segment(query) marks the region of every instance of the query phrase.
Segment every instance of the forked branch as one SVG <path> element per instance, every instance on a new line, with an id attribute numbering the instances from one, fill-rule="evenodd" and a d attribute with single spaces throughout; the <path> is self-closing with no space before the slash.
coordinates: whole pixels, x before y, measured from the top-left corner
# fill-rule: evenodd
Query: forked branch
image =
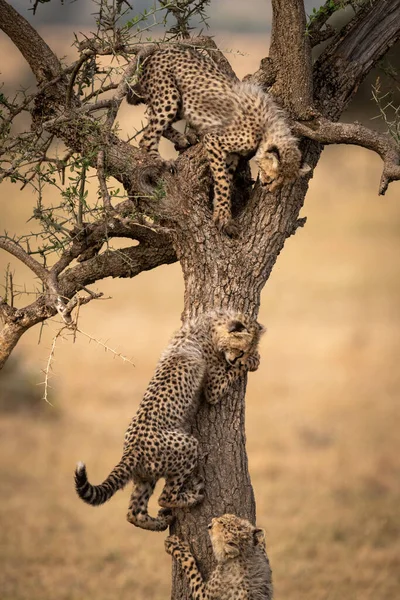
<path id="1" fill-rule="evenodd" d="M 327 23 L 330 17 L 336 12 L 343 9 L 347 6 L 352 4 L 352 0 L 328 0 L 317 10 L 316 8 L 309 18 L 306 32 L 310 39 L 311 45 L 313 47 L 322 42 L 333 37 L 336 33 L 335 29 Z"/>
<path id="2" fill-rule="evenodd" d="M 97 281 L 109 277 L 133 277 L 144 271 L 153 269 L 163 264 L 171 264 L 177 260 L 176 254 L 168 238 L 160 234 L 158 238 L 158 245 L 155 241 L 156 233 L 151 244 L 142 243 L 137 246 L 125 248 L 120 250 L 107 250 L 100 255 L 70 268 L 56 280 L 57 290 L 57 295 L 62 301 L 64 321 L 68 324 L 71 318 L 71 312 L 77 304 L 74 300 L 75 295 L 81 290 Z M 24 308 L 16 309 L 11 307 L 4 299 L 0 297 L 0 317 L 4 324 L 3 328 L 0 332 L 0 370 L 4 365 L 7 359 L 23 333 L 33 326 L 54 316 L 60 311 L 54 296 L 43 293 L 32 303 Z M 54 274 L 50 271 L 45 270 L 50 280 Z M 88 301 L 98 295 L 89 293 Z"/>
<path id="3" fill-rule="evenodd" d="M 333 122 L 321 117 L 312 121 L 295 123 L 293 128 L 295 133 L 300 136 L 303 136 L 323 144 L 352 144 L 360 146 L 376 152 L 381 158 L 383 162 L 383 171 L 380 182 L 379 189 L 379 194 L 384 195 L 390 183 L 396 180 L 400 180 L 400 149 L 390 137 L 367 128 L 357 123 L 352 124 Z"/>

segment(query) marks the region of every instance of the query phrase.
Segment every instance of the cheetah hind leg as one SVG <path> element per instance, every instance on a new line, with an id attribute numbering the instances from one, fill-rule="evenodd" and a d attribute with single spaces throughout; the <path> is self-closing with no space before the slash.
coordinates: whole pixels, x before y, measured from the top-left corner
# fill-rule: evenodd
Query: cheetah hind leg
<path id="1" fill-rule="evenodd" d="M 140 528 L 155 531 L 165 531 L 173 521 L 173 516 L 170 510 L 161 509 L 156 518 L 150 516 L 147 511 L 148 503 L 150 497 L 153 493 L 156 481 L 145 481 L 135 477 L 134 480 L 134 487 L 131 495 L 127 518 L 128 522 Z"/>
<path id="2" fill-rule="evenodd" d="M 158 501 L 159 505 L 165 508 L 183 508 L 192 507 L 202 502 L 204 498 L 204 483 L 202 477 L 198 474 L 193 474 L 189 479 L 178 476 L 169 478 L 166 479 L 166 483 Z"/>
<path id="3" fill-rule="evenodd" d="M 146 151 L 157 160 L 162 161 L 169 166 L 172 166 L 170 161 L 164 161 L 160 155 L 158 149 L 161 137 L 167 132 L 166 136 L 171 135 L 171 126 L 177 119 L 179 110 L 180 96 L 172 76 L 168 78 L 164 76 L 158 81 L 154 81 L 151 90 L 151 96 L 147 99 L 148 109 L 148 123 L 144 130 L 142 138 L 139 143 L 140 147 Z M 178 136 L 183 135 L 175 130 Z M 172 132 L 173 137 L 175 132 Z"/>

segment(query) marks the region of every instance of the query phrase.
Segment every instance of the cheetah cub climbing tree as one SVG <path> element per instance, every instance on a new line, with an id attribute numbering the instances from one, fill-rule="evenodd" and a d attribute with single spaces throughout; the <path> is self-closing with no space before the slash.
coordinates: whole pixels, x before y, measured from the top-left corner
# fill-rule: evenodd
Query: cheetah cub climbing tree
<path id="1" fill-rule="evenodd" d="M 198 441 L 189 431 L 203 391 L 208 404 L 216 404 L 223 397 L 231 384 L 249 371 L 255 371 L 259 365 L 258 343 L 264 328 L 255 321 L 230 311 L 214 311 L 187 322 L 175 335 L 161 357 L 138 410 L 126 433 L 122 458 L 102 484 L 94 486 L 88 482 L 85 465 L 80 462 L 75 473 L 76 490 L 81 499 L 92 505 L 100 505 L 110 499 L 116 491 L 124 487 L 130 480 L 134 483 L 127 517 L 128 521 L 139 527 L 156 531 L 164 531 L 173 520 L 173 515 L 169 509 L 193 507 L 203 500 L 203 482 L 197 471 L 198 463 Z M 148 502 L 157 482 L 163 476 L 166 482 L 158 502 L 162 508 L 156 518 L 150 516 L 147 511 Z"/>
<path id="2" fill-rule="evenodd" d="M 270 564 L 266 554 L 265 537 L 263 530 L 253 526 L 248 520 L 238 518 L 236 515 L 226 514 L 218 518 L 213 518 L 208 527 L 214 555 L 217 565 L 209 579 L 205 582 L 187 543 L 182 541 L 176 536 L 171 536 L 166 539 L 165 546 L 167 552 L 172 555 L 181 567 L 187 579 L 193 600 L 271 600 L 273 591 Z"/>
<path id="3" fill-rule="evenodd" d="M 158 49 L 153 48 L 143 54 L 137 83 L 131 87 L 127 97 L 129 104 L 147 103 L 148 124 L 139 145 L 158 160 L 158 145 L 162 135 L 175 144 L 176 149 L 181 150 L 190 146 L 190 140 L 172 127 L 173 123 L 184 118 L 200 133 L 208 158 L 214 181 L 213 217 L 216 225 L 228 235 L 237 235 L 238 228 L 231 215 L 230 197 L 233 177 L 241 155 L 249 159 L 255 155 L 260 174 L 260 182 L 272 191 L 310 171 L 308 166 L 301 167 L 301 154 L 297 146 L 297 140 L 292 134 L 283 111 L 279 109 L 271 97 L 256 85 L 236 80 L 224 74 L 211 59 L 192 48 L 166 47 Z"/>

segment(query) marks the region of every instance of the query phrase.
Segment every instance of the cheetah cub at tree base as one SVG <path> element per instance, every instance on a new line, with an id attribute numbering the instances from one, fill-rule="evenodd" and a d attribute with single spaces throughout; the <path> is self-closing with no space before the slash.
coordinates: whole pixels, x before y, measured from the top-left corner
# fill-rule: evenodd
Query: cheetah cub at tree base
<path id="1" fill-rule="evenodd" d="M 301 168 L 301 157 L 296 138 L 292 135 L 283 111 L 279 109 L 270 96 L 255 85 L 235 80 L 222 73 L 210 58 L 193 49 L 174 46 L 155 50 L 143 60 L 137 82 L 130 90 L 127 96 L 129 104 L 147 103 L 148 124 L 140 142 L 141 147 L 160 160 L 158 147 L 161 135 L 170 140 L 178 150 L 187 148 L 190 144 L 188 138 L 172 127 L 173 123 L 184 118 L 202 135 L 202 140 L 206 149 L 214 181 L 214 205 L 213 218 L 218 227 L 229 235 L 237 235 L 237 226 L 232 219 L 230 201 L 232 181 L 240 155 L 249 158 L 255 155 L 262 185 L 268 185 L 271 191 L 309 171 L 309 167 Z"/>
<path id="2" fill-rule="evenodd" d="M 136 414 L 133 418 L 126 433 L 122 458 L 102 484 L 94 486 L 88 482 L 85 465 L 79 462 L 75 474 L 76 490 L 81 499 L 92 505 L 103 504 L 132 479 L 133 487 L 127 517 L 128 521 L 141 528 L 159 531 L 165 530 L 173 519 L 170 509 L 194 506 L 203 500 L 203 481 L 197 473 L 198 455 L 198 441 L 190 433 L 190 423 L 197 409 L 202 389 L 207 401 L 212 404 L 217 403 L 227 390 L 231 383 L 248 371 L 258 369 L 260 357 L 257 349 L 260 337 L 265 329 L 255 321 L 235 312 L 221 311 L 207 313 L 186 323 L 175 335 L 162 355 Z M 165 485 L 158 501 L 162 508 L 155 519 L 147 513 L 148 502 L 157 481 L 162 477 L 166 479 Z"/>
<path id="3" fill-rule="evenodd" d="M 176 536 L 171 536 L 167 538 L 165 543 L 166 551 L 176 559 L 181 566 L 188 580 L 193 600 L 271 600 L 273 593 L 271 571 L 265 548 L 265 538 L 263 530 L 256 528 L 246 520 L 230 514 L 226 514 L 221 517 L 213 519 L 209 526 L 210 536 L 217 565 L 206 584 L 203 579 L 188 545 Z"/>

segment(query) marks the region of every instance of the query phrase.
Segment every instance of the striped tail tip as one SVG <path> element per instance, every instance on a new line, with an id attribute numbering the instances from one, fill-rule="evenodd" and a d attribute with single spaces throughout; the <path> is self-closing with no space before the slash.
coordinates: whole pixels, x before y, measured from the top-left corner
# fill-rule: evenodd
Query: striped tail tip
<path id="1" fill-rule="evenodd" d="M 90 500 L 92 495 L 90 492 L 90 485 L 88 481 L 85 463 L 81 462 L 78 462 L 75 472 L 75 485 L 76 491 L 79 497 L 86 502 L 91 503 Z"/>

